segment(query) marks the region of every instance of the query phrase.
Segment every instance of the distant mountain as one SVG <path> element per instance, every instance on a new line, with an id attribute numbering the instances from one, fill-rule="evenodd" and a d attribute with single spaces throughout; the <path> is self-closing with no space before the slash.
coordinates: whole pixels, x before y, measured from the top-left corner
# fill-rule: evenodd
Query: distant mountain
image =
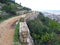
<path id="1" fill-rule="evenodd" d="M 60 10 L 49 10 L 44 12 L 43 11 L 44 16 L 57 21 L 59 24 L 60 22 Z"/>
<path id="2" fill-rule="evenodd" d="M 44 10 L 41 12 L 60 12 L 60 10 Z"/>
<path id="3" fill-rule="evenodd" d="M 46 10 L 41 12 L 45 13 L 43 14 L 49 14 L 60 15 L 60 10 Z"/>

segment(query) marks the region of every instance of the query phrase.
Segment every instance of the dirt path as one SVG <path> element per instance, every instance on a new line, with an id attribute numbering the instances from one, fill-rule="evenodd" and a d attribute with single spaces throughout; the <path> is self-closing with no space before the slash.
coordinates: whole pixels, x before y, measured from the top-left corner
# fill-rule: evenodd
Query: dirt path
<path id="1" fill-rule="evenodd" d="M 1 23 L 0 24 L 0 45 L 13 45 L 13 38 L 15 29 L 15 25 L 18 20 L 22 17 L 25 17 L 26 15 L 26 18 L 32 17 L 31 14 L 32 16 L 34 13 L 29 14 L 31 13 L 27 14 L 25 14 L 21 16 L 17 16 L 9 19 Z M 33 15 L 33 19 L 34 17 Z"/>
<path id="2" fill-rule="evenodd" d="M 18 16 L 11 18 L 1 23 L 0 24 L 0 45 L 13 45 L 13 38 L 15 27 L 16 26 L 14 26 L 16 21 L 18 21 L 21 17 L 22 16 Z M 13 24 L 14 24 L 14 25 L 13 26 Z"/>

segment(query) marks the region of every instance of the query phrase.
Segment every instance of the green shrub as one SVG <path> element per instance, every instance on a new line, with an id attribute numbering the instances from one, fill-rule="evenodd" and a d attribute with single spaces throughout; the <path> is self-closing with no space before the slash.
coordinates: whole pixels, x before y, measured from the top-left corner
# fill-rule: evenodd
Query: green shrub
<path id="1" fill-rule="evenodd" d="M 19 45 L 19 22 L 16 26 L 14 36 L 14 45 Z"/>
<path id="2" fill-rule="evenodd" d="M 19 40 L 19 22 L 16 26 L 16 27 L 14 35 L 14 42 L 18 42 Z"/>
<path id="3" fill-rule="evenodd" d="M 8 13 L 16 15 L 16 12 L 17 8 L 15 4 L 13 3 L 9 3 L 11 4 L 8 4 L 2 7 L 2 10 L 8 12 Z"/>
<path id="4" fill-rule="evenodd" d="M 14 45 L 19 45 L 19 22 L 16 26 L 15 32 L 14 35 Z"/>

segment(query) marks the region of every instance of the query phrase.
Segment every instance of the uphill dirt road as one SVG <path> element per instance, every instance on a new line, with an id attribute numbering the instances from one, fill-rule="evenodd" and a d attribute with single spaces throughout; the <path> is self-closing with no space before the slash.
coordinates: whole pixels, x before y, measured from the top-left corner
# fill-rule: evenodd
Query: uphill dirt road
<path id="1" fill-rule="evenodd" d="M 18 16 L 11 18 L 1 23 L 0 24 L 0 45 L 13 45 L 13 38 L 15 29 L 15 25 L 17 21 L 21 18 L 21 16 Z"/>
<path id="2" fill-rule="evenodd" d="M 18 16 L 14 17 L 4 21 L 5 22 L 0 23 L 0 45 L 13 45 L 13 43 L 14 45 L 13 40 L 15 29 L 16 22 L 22 17 L 25 17 L 27 20 L 28 18 L 35 19 L 33 18 L 37 17 L 37 15 L 38 13 L 33 12 L 31 13 L 30 13 Z"/>

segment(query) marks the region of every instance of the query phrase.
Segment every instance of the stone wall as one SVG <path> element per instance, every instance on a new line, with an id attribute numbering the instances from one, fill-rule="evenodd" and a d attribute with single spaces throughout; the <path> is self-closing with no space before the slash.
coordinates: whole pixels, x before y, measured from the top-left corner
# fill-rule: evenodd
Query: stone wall
<path id="1" fill-rule="evenodd" d="M 19 28 L 19 32 L 20 38 L 19 36 L 20 40 L 20 43 L 23 45 L 34 45 L 34 43 L 32 37 L 31 37 L 29 29 L 26 22 L 27 19 L 30 20 L 37 18 L 37 17 L 39 13 L 40 12 L 34 11 L 30 12 L 32 13 L 28 13 L 24 16 L 23 17 L 22 15 L 23 19 L 21 18 L 22 21 L 21 21 L 19 25 L 20 25 Z"/>
<path id="2" fill-rule="evenodd" d="M 30 37 L 30 32 L 28 27 L 26 23 L 27 22 L 20 22 L 20 27 L 18 28 L 20 28 L 19 32 L 20 38 L 20 43 L 24 45 L 24 44 L 27 45 L 33 45 L 33 40 L 31 36 Z"/>

